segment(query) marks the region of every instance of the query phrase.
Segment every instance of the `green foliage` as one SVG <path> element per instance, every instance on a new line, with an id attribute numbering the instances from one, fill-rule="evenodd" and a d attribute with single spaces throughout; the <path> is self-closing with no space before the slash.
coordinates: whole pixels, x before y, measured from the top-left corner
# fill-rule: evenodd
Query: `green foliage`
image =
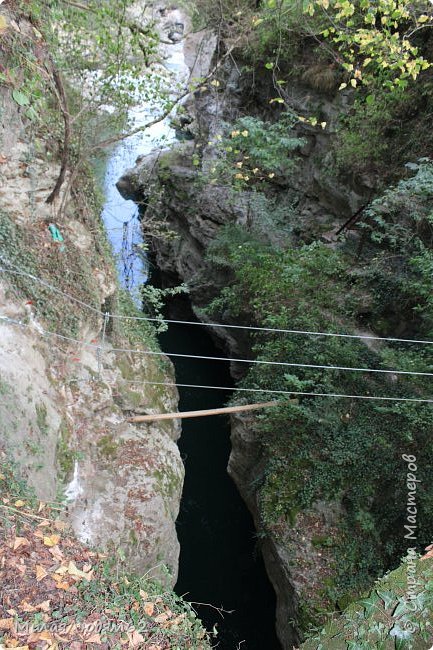
<path id="1" fill-rule="evenodd" d="M 163 644 L 175 650 L 182 650 L 187 647 L 193 650 L 207 650 L 211 647 L 209 637 L 195 613 L 192 606 L 156 580 L 146 576 L 140 577 L 125 572 L 120 564 L 110 559 L 97 567 L 97 574 L 91 582 L 81 581 L 79 591 L 80 609 L 75 608 L 60 612 L 59 621 L 67 623 L 71 621 L 80 621 L 91 611 L 98 611 L 102 613 L 100 622 L 108 628 L 113 615 L 108 616 L 104 613 L 109 610 L 115 612 L 118 621 L 127 621 L 152 644 Z M 155 625 L 152 616 L 144 615 L 142 609 L 145 603 L 154 607 L 155 613 L 168 611 L 176 624 L 166 626 L 164 630 Z"/>
<path id="2" fill-rule="evenodd" d="M 158 647 L 168 647 L 174 650 L 209 650 L 211 646 L 210 636 L 203 627 L 192 606 L 156 579 L 147 575 L 139 576 L 126 572 L 124 552 L 118 547 L 111 554 L 92 552 L 92 580 L 81 580 L 66 599 L 54 600 L 50 610 L 50 624 L 55 623 L 63 639 L 62 646 L 73 643 L 68 637 L 69 629 L 81 628 L 84 637 L 95 639 L 88 644 L 104 644 L 115 650 L 124 646 L 135 633 L 134 644 Z M 53 523 L 54 516 L 58 517 L 58 507 L 51 511 L 46 506 L 41 510 L 41 505 L 11 459 L 0 448 L 0 493 L 2 506 L 0 510 L 0 535 L 6 539 L 5 532 L 13 542 L 15 535 L 26 534 L 35 531 L 41 519 Z M 32 631 L 39 632 L 48 628 L 47 621 L 37 613 L 28 615 L 23 612 L 15 620 L 32 627 Z M 63 550 L 67 553 L 82 554 L 88 552 L 72 536 L 71 531 L 67 528 L 62 533 Z M 28 594 L 27 584 L 23 584 L 19 576 L 14 576 L 13 588 L 15 593 Z M 30 596 L 35 604 L 40 601 L 41 591 L 36 582 Z M 0 642 L 7 642 L 6 634 L 3 629 L 0 633 Z M 50 587 L 42 592 L 50 597 Z"/>
<path id="3" fill-rule="evenodd" d="M 78 334 L 80 320 L 84 313 L 88 323 L 96 320 L 90 311 L 74 302 L 74 309 L 65 309 L 65 296 L 59 292 L 67 293 L 95 308 L 99 308 L 99 287 L 93 277 L 93 267 L 104 262 L 96 252 L 92 255 L 84 254 L 70 242 L 62 251 L 47 239 L 36 224 L 17 225 L 5 212 L 0 212 L 0 263 L 12 273 L 5 273 L 4 277 L 14 296 L 29 303 L 37 318 L 42 319 L 48 330 L 73 337 Z M 49 288 L 44 283 L 55 286 L 56 292 Z"/>
<path id="4" fill-rule="evenodd" d="M 414 167 L 415 175 L 401 182 L 370 205 L 362 228 L 364 241 L 356 256 L 348 244 L 333 248 L 319 242 L 293 248 L 293 244 L 277 249 L 251 232 L 233 225 L 219 236 L 209 250 L 210 260 L 229 271 L 233 280 L 208 307 L 213 316 L 278 329 L 333 332 L 353 332 L 360 325 L 388 337 L 408 329 L 407 338 L 432 337 L 433 313 L 431 298 L 432 241 L 431 206 L 433 164 L 422 162 Z M 433 459 L 431 404 L 301 396 L 296 404 L 286 400 L 256 418 L 256 427 L 267 463 L 258 484 L 262 522 L 268 530 L 278 529 L 279 521 L 294 522 L 298 510 L 306 510 L 318 500 L 339 501 L 345 506 L 335 547 L 336 573 L 333 595 L 359 591 L 405 551 L 403 520 L 407 496 L 401 454 L 412 453 L 421 458 L 419 472 L 426 487 Z M 431 372 L 433 359 L 430 347 L 394 343 L 370 344 L 357 339 L 265 333 L 251 336 L 250 344 L 256 359 L 286 363 Z M 428 380 L 422 377 L 302 367 L 254 365 L 239 385 L 264 390 L 280 390 L 309 393 L 431 398 Z M 433 514 L 433 503 L 428 488 L 418 493 L 418 544 L 429 543 L 429 523 Z"/>
<path id="5" fill-rule="evenodd" d="M 287 175 L 295 169 L 295 161 L 292 154 L 304 144 L 304 140 L 294 136 L 292 129 L 296 120 L 292 114 L 286 112 L 282 114 L 279 120 L 274 123 L 265 122 L 257 118 L 250 116 L 239 118 L 232 126 L 230 136 L 220 140 L 217 149 L 222 159 L 215 167 L 213 171 L 218 181 L 222 179 L 233 184 L 238 188 L 248 185 L 256 185 L 266 179 L 271 179 L 276 176 Z"/>
<path id="6" fill-rule="evenodd" d="M 431 94 L 433 89 L 431 74 L 423 75 L 423 83 L 410 82 L 406 89 L 395 89 L 393 93 L 386 92 L 379 82 L 373 83 L 364 91 L 359 92 L 349 112 L 341 116 L 338 126 L 336 139 L 333 145 L 333 156 L 338 171 L 345 176 L 365 173 L 378 175 L 382 184 L 401 175 L 402 165 L 407 161 L 423 155 L 425 151 L 429 151 L 432 143 L 432 138 L 429 127 L 432 117 Z"/>
<path id="7" fill-rule="evenodd" d="M 340 88 L 344 88 L 349 84 L 355 88 L 361 81 L 367 85 L 379 76 L 383 85 L 391 90 L 407 87 L 408 79 L 416 79 L 421 72 L 431 66 L 414 41 L 421 30 L 432 27 L 433 19 L 429 2 L 421 2 L 414 4 L 407 0 L 383 0 L 374 4 L 366 0 L 355 2 L 348 0 L 313 0 L 300 3 L 293 0 L 266 0 L 259 14 L 250 19 L 257 33 L 258 50 L 262 56 L 267 52 L 271 59 L 266 64 L 271 69 L 278 69 L 283 61 L 290 57 L 290 47 L 299 47 L 299 40 L 310 40 L 326 47 L 331 58 L 338 63 L 345 72 L 346 78 Z"/>
<path id="8" fill-rule="evenodd" d="M 407 558 L 399 568 L 378 581 L 375 586 L 364 599 L 354 603 L 347 607 L 340 617 L 335 617 L 318 633 L 301 645 L 302 650 L 369 650 L 374 648 L 385 650 L 420 650 L 431 646 L 432 638 L 431 627 L 428 622 L 433 608 L 433 576 L 431 560 L 420 561 L 417 557 L 411 558 L 412 570 L 408 570 Z M 415 587 L 411 589 L 408 580 L 410 574 L 415 581 Z"/>
<path id="9" fill-rule="evenodd" d="M 143 303 L 143 310 L 145 314 L 156 321 L 155 326 L 158 332 L 166 331 L 167 325 L 164 321 L 164 317 L 162 311 L 164 307 L 166 299 L 180 294 L 188 292 L 188 288 L 184 283 L 175 287 L 170 287 L 163 289 L 161 289 L 151 285 L 143 285 L 140 290 Z"/>
<path id="10" fill-rule="evenodd" d="M 407 320 L 425 337 L 433 336 L 433 303 L 430 288 L 433 265 L 433 253 L 431 244 L 433 233 L 433 217 L 431 207 L 433 195 L 433 164 L 425 160 L 406 165 L 414 175 L 399 182 L 398 185 L 386 191 L 383 196 L 373 201 L 366 210 L 361 226 L 366 240 L 363 255 L 368 264 L 363 270 L 358 272 L 358 281 L 373 288 L 375 299 L 368 317 L 374 328 L 384 334 L 389 333 L 389 325 Z"/>

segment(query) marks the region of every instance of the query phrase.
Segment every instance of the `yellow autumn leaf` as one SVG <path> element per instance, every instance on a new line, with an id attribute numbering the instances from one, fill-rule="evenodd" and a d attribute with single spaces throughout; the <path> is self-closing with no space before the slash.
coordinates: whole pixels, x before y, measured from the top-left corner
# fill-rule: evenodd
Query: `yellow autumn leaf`
<path id="1" fill-rule="evenodd" d="M 60 540 L 60 536 L 55 534 L 54 534 L 50 536 L 44 536 L 43 541 L 44 545 L 49 546 L 47 547 L 52 547 L 56 546 L 59 542 Z"/>
<path id="2" fill-rule="evenodd" d="M 91 570 L 87 572 L 78 569 L 73 561 L 70 561 L 67 568 L 67 572 L 69 575 L 90 581 L 93 573 Z"/>
<path id="3" fill-rule="evenodd" d="M 19 499 L 20 500 L 15 501 L 14 506 L 15 504 L 15 507 L 19 508 L 25 506 L 25 502 L 23 500 Z"/>
<path id="4" fill-rule="evenodd" d="M 357 85 L 357 80 L 354 78 L 352 78 L 350 82 L 353 88 L 354 86 L 354 89 Z"/>
<path id="5" fill-rule="evenodd" d="M 244 137 L 248 137 L 249 133 L 248 130 L 243 130 L 241 133 L 242 136 Z"/>
<path id="6" fill-rule="evenodd" d="M 6 18 L 2 15 L 0 15 L 0 32 L 5 30 L 7 27 L 7 23 Z"/>
<path id="7" fill-rule="evenodd" d="M 344 82 L 340 84 L 339 89 L 340 90 L 342 90 L 346 88 L 347 87 L 347 83 L 344 83 Z"/>
<path id="8" fill-rule="evenodd" d="M 423 23 L 427 22 L 430 18 L 428 15 L 424 14 L 418 17 L 418 23 Z"/>

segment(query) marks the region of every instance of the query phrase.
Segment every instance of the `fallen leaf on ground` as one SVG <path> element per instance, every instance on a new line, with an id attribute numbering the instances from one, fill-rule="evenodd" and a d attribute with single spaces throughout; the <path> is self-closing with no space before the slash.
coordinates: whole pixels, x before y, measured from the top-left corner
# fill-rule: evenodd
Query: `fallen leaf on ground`
<path id="1" fill-rule="evenodd" d="M 144 609 L 145 613 L 149 616 L 152 616 L 154 612 L 154 603 L 150 602 L 146 602 L 145 604 L 144 602 Z"/>
<path id="2" fill-rule="evenodd" d="M 0 619 L 0 630 L 9 630 L 13 628 L 14 624 L 14 619 L 12 618 L 9 618 L 5 619 Z"/>
<path id="3" fill-rule="evenodd" d="M 25 600 L 24 599 L 20 605 L 20 607 L 21 611 L 28 612 L 32 612 L 36 611 L 36 608 Z"/>
<path id="4" fill-rule="evenodd" d="M 164 613 L 162 613 L 155 617 L 154 620 L 157 623 L 163 623 L 167 621 L 169 617 Z"/>
<path id="5" fill-rule="evenodd" d="M 54 534 L 50 536 L 44 536 L 43 540 L 44 544 L 45 545 L 49 547 L 53 547 L 57 545 L 58 544 L 60 540 L 60 536 L 58 535 Z"/>
<path id="6" fill-rule="evenodd" d="M 17 550 L 20 546 L 27 545 L 29 545 L 29 541 L 26 538 L 22 537 L 15 537 L 14 543 L 13 546 L 13 550 Z"/>
<path id="7" fill-rule="evenodd" d="M 95 643 L 101 645 L 102 643 L 100 637 L 101 636 L 97 633 L 96 633 L 91 636 L 85 639 L 86 643 L 86 644 L 91 643 Z"/>
<path id="8" fill-rule="evenodd" d="M 48 574 L 45 570 L 41 565 L 36 565 L 36 579 L 38 582 L 40 581 L 48 575 Z"/>
<path id="9" fill-rule="evenodd" d="M 50 611 L 50 600 L 46 600 L 35 606 L 35 608 L 40 610 L 46 612 Z"/>
<path id="10" fill-rule="evenodd" d="M 132 633 L 128 633 L 127 635 L 129 640 L 133 647 L 137 647 L 140 644 L 144 642 L 144 637 L 136 630 L 135 629 Z"/>

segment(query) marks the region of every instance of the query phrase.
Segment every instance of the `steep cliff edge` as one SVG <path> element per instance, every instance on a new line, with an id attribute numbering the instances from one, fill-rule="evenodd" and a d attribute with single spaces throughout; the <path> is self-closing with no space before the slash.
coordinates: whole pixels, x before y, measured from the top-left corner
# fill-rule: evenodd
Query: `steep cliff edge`
<path id="1" fill-rule="evenodd" d="M 130 567 L 142 574 L 148 571 L 173 585 L 176 580 L 179 549 L 175 528 L 183 481 L 183 466 L 176 443 L 180 430 L 177 421 L 161 426 L 138 427 L 125 422 L 131 412 L 175 411 L 177 407 L 177 390 L 147 385 L 148 381 L 170 382 L 174 375 L 169 360 L 143 354 L 157 346 L 153 332 L 128 318 L 137 314 L 129 298 L 119 292 L 112 258 L 100 220 L 100 197 L 88 168 L 76 178 L 65 207 L 59 210 L 63 196 L 54 207 L 45 201 L 56 180 L 60 165 L 49 155 L 50 132 L 34 139 L 33 126 L 6 87 L 1 91 L 0 288 L 0 438 L 2 444 L 16 460 L 40 499 L 48 501 L 62 500 L 66 488 L 68 518 L 80 540 L 105 548 L 122 548 Z M 123 316 L 104 323 L 104 312 Z M 62 242 L 54 239 L 59 232 Z"/>
<path id="2" fill-rule="evenodd" d="M 258 391 L 301 395 L 297 400 L 281 399 L 281 408 L 251 419 L 237 418 L 232 422 L 232 452 L 228 469 L 254 516 L 268 572 L 278 597 L 277 630 L 284 648 L 291 648 L 305 631 L 322 620 L 325 611 L 341 610 L 370 588 L 377 576 L 398 565 L 406 550 L 403 532 L 405 493 L 402 458 L 409 453 L 425 457 L 420 469 L 426 481 L 432 451 L 427 432 L 431 430 L 430 405 L 404 403 L 430 397 L 421 383 L 406 383 L 392 368 L 429 368 L 425 349 L 404 349 L 394 339 L 430 339 L 431 313 L 427 293 L 431 247 L 428 203 L 431 198 L 432 168 L 424 158 L 393 171 L 401 182 L 384 190 L 385 175 L 350 168 L 335 175 L 336 144 L 341 136 L 341 121 L 353 115 L 352 94 L 321 93 L 287 74 L 292 105 L 310 114 L 315 111 L 326 126 L 284 121 L 285 113 L 270 114 L 276 80 L 261 69 L 241 74 L 239 67 L 227 65 L 219 80 L 196 97 L 198 108 L 219 106 L 215 112 L 203 110 L 203 121 L 195 116 L 189 128 L 196 140 L 142 161 L 119 181 L 121 191 L 142 200 L 144 231 L 156 213 L 176 236 L 152 241 L 155 258 L 167 284 L 187 281 L 195 314 L 201 321 L 275 329 L 275 333 L 242 333 L 235 329 L 214 328 L 213 335 L 232 356 L 272 361 L 277 366 L 261 368 L 232 367 L 242 389 Z M 429 542 L 429 507 L 426 500 L 420 508 L 420 548 Z M 327 332 L 325 336 L 297 337 L 296 333 Z M 292 167 L 287 174 L 280 165 L 282 160 Z M 417 157 L 417 145 L 407 154 Z M 253 77 L 251 93 L 245 87 Z"/>

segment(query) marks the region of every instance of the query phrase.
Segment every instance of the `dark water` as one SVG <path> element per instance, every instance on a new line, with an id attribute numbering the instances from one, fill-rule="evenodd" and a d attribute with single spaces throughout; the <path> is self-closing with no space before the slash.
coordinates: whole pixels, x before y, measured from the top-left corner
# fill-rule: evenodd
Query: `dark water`
<path id="1" fill-rule="evenodd" d="M 178 532 L 181 548 L 179 577 L 175 590 L 180 595 L 187 594 L 187 600 L 215 605 L 234 612 L 230 614 L 224 613 L 224 620 L 212 607 L 196 606 L 197 612 L 209 630 L 215 625 L 219 631 L 214 644 L 222 650 L 281 650 L 275 634 L 275 595 L 267 577 L 257 542 L 252 519 L 226 470 L 230 449 L 229 419 L 226 415 L 183 420 L 183 431 L 179 446 L 186 468 L 185 484 L 178 525 Z M 177 325 L 171 325 L 168 331 L 159 337 L 163 351 L 202 355 L 221 356 L 204 327 Z M 224 362 L 174 358 L 178 383 L 232 386 L 228 364 Z M 231 392 L 201 389 L 180 388 L 180 410 L 195 410 L 224 406 Z"/>

